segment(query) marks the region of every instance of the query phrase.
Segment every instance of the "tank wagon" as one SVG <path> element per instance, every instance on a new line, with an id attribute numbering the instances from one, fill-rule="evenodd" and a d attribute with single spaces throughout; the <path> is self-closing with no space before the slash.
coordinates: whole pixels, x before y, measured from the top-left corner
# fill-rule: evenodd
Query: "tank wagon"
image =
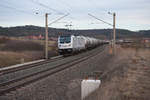
<path id="1" fill-rule="evenodd" d="M 58 50 L 59 54 L 68 54 L 82 51 L 83 50 L 90 49 L 95 47 L 103 43 L 102 42 L 101 40 L 89 37 L 82 36 L 68 35 L 61 35 L 63 36 L 59 36 L 58 39 Z"/>

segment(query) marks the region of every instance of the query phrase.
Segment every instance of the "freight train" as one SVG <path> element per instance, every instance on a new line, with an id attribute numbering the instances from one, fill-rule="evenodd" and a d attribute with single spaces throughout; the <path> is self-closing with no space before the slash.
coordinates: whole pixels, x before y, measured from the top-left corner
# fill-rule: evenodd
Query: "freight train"
<path id="1" fill-rule="evenodd" d="M 89 49 L 94 48 L 101 44 L 103 44 L 103 41 L 101 40 L 89 37 L 82 36 L 68 35 L 61 35 L 63 36 L 59 36 L 58 39 L 58 51 L 60 55 L 69 54 L 75 53 L 78 52 Z"/>

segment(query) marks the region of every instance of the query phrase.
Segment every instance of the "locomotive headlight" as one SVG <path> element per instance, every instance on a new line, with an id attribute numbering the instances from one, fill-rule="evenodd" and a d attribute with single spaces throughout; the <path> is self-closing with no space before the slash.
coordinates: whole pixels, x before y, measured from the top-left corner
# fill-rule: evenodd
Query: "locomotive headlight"
<path id="1" fill-rule="evenodd" d="M 58 46 L 61 47 L 61 45 Z"/>
<path id="2" fill-rule="evenodd" d="M 67 45 L 70 46 L 71 46 L 71 44 Z"/>

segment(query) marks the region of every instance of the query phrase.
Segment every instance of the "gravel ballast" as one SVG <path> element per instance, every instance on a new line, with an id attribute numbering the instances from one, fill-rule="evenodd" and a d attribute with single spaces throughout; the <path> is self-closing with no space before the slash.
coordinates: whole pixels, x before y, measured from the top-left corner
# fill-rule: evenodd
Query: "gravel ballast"
<path id="1" fill-rule="evenodd" d="M 104 72 L 108 69 L 107 66 L 108 62 L 112 62 L 113 61 L 113 57 L 108 54 L 108 47 L 106 47 L 102 52 L 97 54 L 96 56 L 92 57 L 89 59 L 78 64 L 73 66 L 73 67 L 67 69 L 53 75 L 47 77 L 43 79 L 28 85 L 20 88 L 5 95 L 0 97 L 0 100 L 80 100 L 81 98 L 81 92 L 80 88 L 81 81 L 83 78 L 83 77 L 82 73 L 89 72 L 100 71 Z"/>

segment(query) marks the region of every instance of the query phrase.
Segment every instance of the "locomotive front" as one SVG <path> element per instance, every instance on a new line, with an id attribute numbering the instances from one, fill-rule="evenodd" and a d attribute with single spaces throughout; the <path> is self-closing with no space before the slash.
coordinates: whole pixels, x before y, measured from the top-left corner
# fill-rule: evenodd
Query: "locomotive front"
<path id="1" fill-rule="evenodd" d="M 59 36 L 58 41 L 58 50 L 59 54 L 64 54 L 70 52 L 72 52 L 72 36 L 71 35 L 68 35 L 64 36 Z"/>

